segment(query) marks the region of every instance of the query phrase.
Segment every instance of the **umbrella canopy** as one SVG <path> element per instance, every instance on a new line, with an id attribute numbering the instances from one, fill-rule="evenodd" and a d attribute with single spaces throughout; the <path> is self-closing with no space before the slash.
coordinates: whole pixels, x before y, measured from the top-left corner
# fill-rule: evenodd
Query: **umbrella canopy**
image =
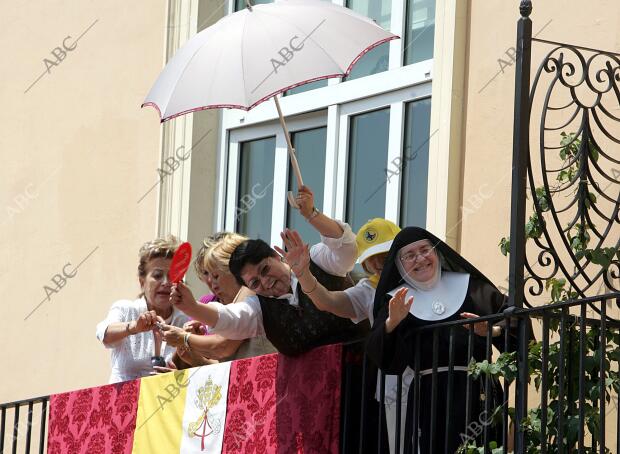
<path id="1" fill-rule="evenodd" d="M 322 0 L 281 0 L 274 3 L 253 6 L 225 17 L 188 41 L 167 64 L 143 103 L 158 109 L 162 122 L 189 112 L 213 108 L 234 108 L 248 110 L 275 95 L 297 86 L 316 80 L 347 75 L 356 61 L 371 49 L 398 36 L 386 31 L 371 20 L 348 9 Z"/>

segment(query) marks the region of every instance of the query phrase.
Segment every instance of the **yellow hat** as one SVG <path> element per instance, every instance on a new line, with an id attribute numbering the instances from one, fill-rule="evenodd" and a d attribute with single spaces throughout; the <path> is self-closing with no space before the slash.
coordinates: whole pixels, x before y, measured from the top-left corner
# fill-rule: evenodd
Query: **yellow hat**
<path id="1" fill-rule="evenodd" d="M 382 218 L 376 218 L 369 221 L 363 226 L 359 230 L 356 237 L 356 241 L 358 250 L 358 262 L 362 263 L 370 257 L 378 254 L 388 252 L 396 235 L 400 232 L 401 228 L 392 222 Z"/>

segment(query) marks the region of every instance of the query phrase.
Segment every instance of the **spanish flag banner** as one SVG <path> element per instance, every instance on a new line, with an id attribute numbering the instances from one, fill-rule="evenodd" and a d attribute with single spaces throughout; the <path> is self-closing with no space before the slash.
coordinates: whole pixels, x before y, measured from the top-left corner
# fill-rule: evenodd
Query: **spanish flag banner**
<path id="1" fill-rule="evenodd" d="M 246 452 L 279 453 L 337 453 L 339 446 L 341 359 L 341 345 L 332 345 L 319 348 L 295 358 L 273 354 L 168 373 L 132 381 L 50 396 L 50 415 L 48 429 L 48 453 L 128 454 L 175 453 L 242 453 Z"/>

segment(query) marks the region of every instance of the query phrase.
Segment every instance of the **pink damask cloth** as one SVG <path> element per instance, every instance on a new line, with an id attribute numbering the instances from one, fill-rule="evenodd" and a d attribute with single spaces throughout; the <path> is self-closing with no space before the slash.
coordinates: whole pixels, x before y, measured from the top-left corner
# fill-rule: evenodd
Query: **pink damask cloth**
<path id="1" fill-rule="evenodd" d="M 136 380 L 60 394 L 52 395 L 50 399 L 50 412 L 48 432 L 48 454 L 130 454 L 132 450 L 140 386 L 140 380 Z"/>
<path id="2" fill-rule="evenodd" d="M 233 362 L 231 367 L 223 450 L 224 454 L 242 453 L 251 454 L 322 454 L 339 452 L 340 404 L 340 385 L 342 348 L 339 344 L 321 347 L 293 359 L 277 353 Z"/>

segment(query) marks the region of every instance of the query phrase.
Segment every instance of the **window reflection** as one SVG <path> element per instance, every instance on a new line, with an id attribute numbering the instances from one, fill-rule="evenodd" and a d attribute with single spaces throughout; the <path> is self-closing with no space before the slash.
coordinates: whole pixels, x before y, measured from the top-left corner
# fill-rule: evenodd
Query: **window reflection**
<path id="1" fill-rule="evenodd" d="M 275 137 L 241 143 L 239 186 L 236 208 L 236 214 L 237 232 L 244 234 L 251 238 L 260 238 L 270 243 L 271 231 L 275 154 Z"/>
<path id="2" fill-rule="evenodd" d="M 328 84 L 327 79 L 323 79 L 305 84 L 286 91 L 284 95 L 291 95 L 308 91 L 318 88 L 326 87 Z"/>
<path id="3" fill-rule="evenodd" d="M 435 29 L 435 0 L 408 0 L 407 7 L 407 20 L 405 36 L 404 59 L 404 65 L 416 63 L 433 58 L 434 37 Z"/>
<path id="4" fill-rule="evenodd" d="M 235 5 L 235 11 L 239 11 L 245 8 L 246 8 L 246 1 L 244 0 L 236 0 Z M 273 3 L 273 0 L 251 0 L 251 4 L 254 5 L 262 4 Z"/>
<path id="5" fill-rule="evenodd" d="M 405 124 L 405 134 L 403 144 L 401 188 L 401 224 L 405 226 L 426 226 L 428 178 L 431 98 L 425 99 L 408 103 L 406 107 Z"/>
<path id="6" fill-rule="evenodd" d="M 354 116 L 350 120 L 350 134 L 349 161 L 347 179 L 347 191 L 346 218 L 351 227 L 356 231 L 371 218 L 384 217 L 385 213 L 386 181 L 386 174 L 385 170 L 387 161 L 389 133 L 389 108 L 379 110 Z"/>
<path id="7" fill-rule="evenodd" d="M 320 211 L 323 209 L 326 138 L 327 132 L 327 127 L 323 127 L 304 131 L 295 132 L 292 137 L 298 160 L 302 173 L 304 184 L 310 187 L 314 194 L 315 207 Z M 314 244 L 320 241 L 320 235 L 301 215 L 298 210 L 291 207 L 287 201 L 287 227 L 298 230 L 306 243 Z M 297 194 L 297 182 L 292 168 L 289 163 L 288 189 Z"/>
<path id="8" fill-rule="evenodd" d="M 346 80 L 352 80 L 361 77 L 382 72 L 388 70 L 389 64 L 389 41 L 378 46 L 367 53 L 355 64 Z M 373 20 L 384 29 L 389 30 L 391 23 L 391 0 L 348 0 L 346 4 L 348 8 Z"/>

